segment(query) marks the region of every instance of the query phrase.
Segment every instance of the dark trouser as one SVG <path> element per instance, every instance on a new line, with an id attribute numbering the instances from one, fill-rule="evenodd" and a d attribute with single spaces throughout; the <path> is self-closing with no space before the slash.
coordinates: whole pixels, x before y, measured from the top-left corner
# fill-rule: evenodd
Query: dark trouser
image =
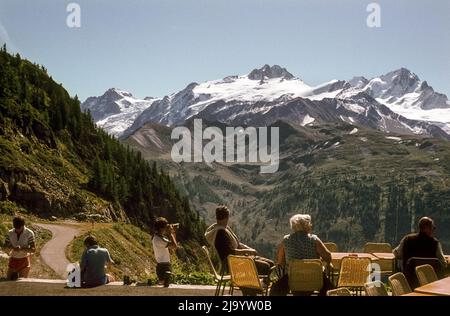
<path id="1" fill-rule="evenodd" d="M 290 291 L 289 286 L 288 276 L 287 274 L 282 277 L 275 283 L 272 286 L 270 292 L 270 296 L 286 296 L 289 292 Z M 320 296 L 325 296 L 327 291 L 333 288 L 333 286 L 326 275 L 324 273 L 323 275 L 323 286 L 319 293 Z"/>
<path id="2" fill-rule="evenodd" d="M 169 282 L 168 278 L 170 277 L 170 272 L 172 271 L 171 266 L 172 265 L 168 262 L 163 262 L 165 263 L 157 263 L 156 270 L 157 276 L 159 281 L 164 281 L 165 283 L 165 284 Z"/>
<path id="3" fill-rule="evenodd" d="M 274 262 L 271 260 L 263 257 L 255 256 L 254 259 L 257 270 L 259 275 L 269 275 L 272 267 L 274 266 Z"/>

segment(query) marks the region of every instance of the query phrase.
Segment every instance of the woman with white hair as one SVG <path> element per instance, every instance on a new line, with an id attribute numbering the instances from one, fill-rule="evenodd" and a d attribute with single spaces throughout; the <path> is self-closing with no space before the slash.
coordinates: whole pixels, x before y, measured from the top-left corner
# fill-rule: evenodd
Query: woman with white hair
<path id="1" fill-rule="evenodd" d="M 311 216 L 306 214 L 296 214 L 290 218 L 290 227 L 293 232 L 290 234 L 285 236 L 278 249 L 277 256 L 277 265 L 285 271 L 283 276 L 272 287 L 270 295 L 285 295 L 289 292 L 287 270 L 287 263 L 293 259 L 321 259 L 328 264 L 331 262 L 331 254 L 320 239 L 316 235 L 312 234 L 312 227 Z M 326 291 L 331 285 L 331 284 L 324 273 L 324 287 L 320 293 L 321 295 L 325 295 Z"/>

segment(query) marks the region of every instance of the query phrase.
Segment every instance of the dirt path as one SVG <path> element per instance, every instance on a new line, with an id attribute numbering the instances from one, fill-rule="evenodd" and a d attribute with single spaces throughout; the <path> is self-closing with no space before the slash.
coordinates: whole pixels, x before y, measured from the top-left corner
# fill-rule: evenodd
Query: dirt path
<path id="1" fill-rule="evenodd" d="M 52 239 L 45 244 L 41 250 L 40 255 L 43 262 L 49 266 L 53 270 L 61 277 L 65 279 L 67 275 L 66 268 L 69 263 L 66 257 L 65 252 L 66 248 L 76 235 L 80 233 L 81 229 L 73 225 L 59 224 L 35 224 L 52 232 Z"/>

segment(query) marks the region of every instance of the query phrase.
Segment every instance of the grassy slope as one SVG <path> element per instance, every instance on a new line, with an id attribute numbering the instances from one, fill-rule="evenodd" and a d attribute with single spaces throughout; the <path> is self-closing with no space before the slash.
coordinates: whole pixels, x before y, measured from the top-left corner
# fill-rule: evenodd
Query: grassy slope
<path id="1" fill-rule="evenodd" d="M 108 249 L 115 264 L 112 267 L 110 272 L 120 280 L 126 275 L 142 282 L 147 282 L 148 279 L 155 280 L 156 276 L 155 270 L 156 264 L 152 250 L 151 235 L 132 225 L 120 223 L 112 224 L 97 224 L 93 227 L 90 226 L 84 234 L 76 238 L 67 249 L 67 255 L 71 262 L 79 262 L 84 249 L 83 242 L 84 238 L 89 234 L 94 235 L 98 240 L 100 245 Z M 180 242 L 183 248 L 171 256 L 173 266 L 173 270 L 176 275 L 176 283 L 205 284 L 212 284 L 212 279 L 208 274 L 209 269 L 207 265 L 203 263 L 198 265 L 189 264 L 189 258 L 184 256 L 186 252 L 194 252 L 198 257 L 202 255 L 197 248 L 189 243 Z"/>
<path id="2" fill-rule="evenodd" d="M 11 130 L 7 134 L 0 137 L 0 165 L 7 170 L 12 170 L 19 175 L 26 175 L 28 184 L 32 190 L 40 192 L 46 192 L 53 202 L 52 215 L 64 217 L 71 215 L 78 212 L 95 213 L 103 214 L 110 204 L 110 203 L 88 191 L 84 189 L 88 182 L 88 168 L 85 162 L 73 153 L 72 144 L 70 140 L 66 140 L 69 146 L 57 140 L 57 150 L 49 148 L 38 141 L 24 137 L 20 133 L 16 133 Z M 65 132 L 60 132 L 61 136 L 64 137 Z M 38 214 L 37 215 L 47 216 L 50 214 Z"/>

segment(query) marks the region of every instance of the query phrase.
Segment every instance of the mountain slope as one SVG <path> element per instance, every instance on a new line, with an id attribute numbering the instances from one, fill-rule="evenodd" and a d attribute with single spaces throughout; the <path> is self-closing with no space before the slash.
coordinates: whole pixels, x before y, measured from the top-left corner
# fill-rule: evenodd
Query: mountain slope
<path id="1" fill-rule="evenodd" d="M 12 56 L 2 49 L 0 57 L 0 200 L 4 203 L 13 202 L 25 211 L 44 217 L 54 216 L 87 219 L 90 215 L 95 214 L 94 218 L 105 221 L 129 221 L 147 229 L 151 228 L 155 217 L 160 215 L 181 223 L 179 235 L 183 238 L 198 242 L 203 240 L 204 225 L 195 211 L 191 209 L 187 200 L 177 192 L 170 177 L 155 165 L 151 166 L 138 154 L 123 146 L 116 140 L 95 126 L 90 116 L 81 112 L 78 98 L 71 98 L 61 85 L 54 82 L 44 68 L 21 59 L 19 55 Z"/>
<path id="2" fill-rule="evenodd" d="M 283 235 L 289 232 L 288 218 L 296 213 L 308 213 L 313 216 L 314 230 L 324 241 L 335 241 L 343 251 L 360 250 L 366 241 L 388 242 L 395 246 L 403 235 L 415 229 L 415 224 L 420 216 L 427 215 L 433 217 L 440 228 L 438 236 L 443 243 L 445 251 L 450 251 L 450 232 L 444 228 L 450 224 L 450 145 L 448 141 L 414 135 L 390 134 L 342 122 L 338 123 L 315 122 L 304 126 L 279 121 L 271 124 L 280 128 L 280 166 L 278 172 L 271 174 L 260 174 L 259 165 L 243 163 L 215 163 L 208 165 L 201 163 L 174 163 L 170 156 L 170 151 L 175 140 L 169 140 L 172 128 L 148 123 L 124 140 L 126 144 L 142 152 L 143 157 L 166 166 L 207 222 L 214 222 L 214 208 L 223 202 L 233 210 L 232 225 L 243 241 L 255 247 L 266 255 L 271 257 Z M 211 122 L 203 126 L 219 126 L 223 130 L 225 125 L 215 122 Z M 184 125 L 192 129 L 191 120 Z"/>

